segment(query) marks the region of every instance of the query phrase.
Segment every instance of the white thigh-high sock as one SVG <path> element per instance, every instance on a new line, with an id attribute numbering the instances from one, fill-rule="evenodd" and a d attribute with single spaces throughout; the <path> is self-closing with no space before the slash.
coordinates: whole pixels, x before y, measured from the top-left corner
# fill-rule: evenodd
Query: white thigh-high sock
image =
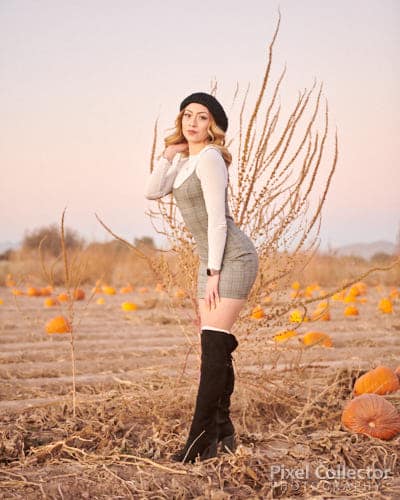
<path id="1" fill-rule="evenodd" d="M 224 332 L 230 334 L 230 332 L 224 329 L 217 328 L 212 326 L 204 325 L 200 328 L 203 330 L 203 329 L 214 330 Z"/>

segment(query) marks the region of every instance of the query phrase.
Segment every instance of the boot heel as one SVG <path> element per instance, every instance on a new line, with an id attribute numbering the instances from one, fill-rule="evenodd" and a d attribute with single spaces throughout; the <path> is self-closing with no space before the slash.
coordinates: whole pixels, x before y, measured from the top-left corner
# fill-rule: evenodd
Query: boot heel
<path id="1" fill-rule="evenodd" d="M 221 448 L 220 448 L 222 452 L 234 452 L 236 449 L 236 443 L 235 439 L 234 434 L 222 438 L 221 443 Z"/>
<path id="2" fill-rule="evenodd" d="M 200 461 L 205 460 L 211 458 L 213 458 L 217 456 L 218 443 L 217 439 L 215 439 L 209 444 L 201 454 L 200 457 Z"/>

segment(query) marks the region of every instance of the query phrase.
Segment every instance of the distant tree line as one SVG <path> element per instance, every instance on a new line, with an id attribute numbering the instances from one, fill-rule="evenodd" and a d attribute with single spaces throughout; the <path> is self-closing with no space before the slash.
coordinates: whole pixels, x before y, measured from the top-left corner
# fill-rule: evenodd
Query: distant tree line
<path id="1" fill-rule="evenodd" d="M 20 250 L 25 251 L 37 251 L 42 241 L 42 249 L 46 254 L 57 257 L 62 252 L 60 233 L 60 228 L 56 223 L 45 226 L 42 226 L 25 232 L 21 243 Z M 123 249 L 128 248 L 116 240 L 103 243 L 97 242 L 88 243 L 76 230 L 66 227 L 64 231 L 64 239 L 67 250 L 78 250 L 89 249 L 92 247 L 103 247 L 107 249 L 114 250 L 118 248 Z M 142 248 L 158 249 L 157 248 L 152 237 L 146 236 L 134 238 L 134 246 Z M 14 250 L 8 249 L 0 254 L 0 260 L 9 260 Z"/>

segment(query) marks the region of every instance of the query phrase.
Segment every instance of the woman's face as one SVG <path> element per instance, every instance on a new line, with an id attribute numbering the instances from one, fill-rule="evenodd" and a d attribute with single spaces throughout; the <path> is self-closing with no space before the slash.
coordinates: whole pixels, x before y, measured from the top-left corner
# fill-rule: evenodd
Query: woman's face
<path id="1" fill-rule="evenodd" d="M 211 120 L 211 115 L 207 108 L 203 105 L 198 103 L 189 103 L 186 107 L 182 116 L 182 132 L 188 143 L 206 143 L 208 138 L 208 130 Z"/>

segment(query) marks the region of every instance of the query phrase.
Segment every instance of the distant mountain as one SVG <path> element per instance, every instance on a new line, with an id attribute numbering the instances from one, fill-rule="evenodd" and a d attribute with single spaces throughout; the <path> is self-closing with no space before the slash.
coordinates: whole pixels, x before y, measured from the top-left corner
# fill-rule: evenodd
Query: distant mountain
<path id="1" fill-rule="evenodd" d="M 374 254 L 379 253 L 385 253 L 389 255 L 393 255 L 396 249 L 396 245 L 388 241 L 377 241 L 370 243 L 359 243 L 346 245 L 338 248 L 334 249 L 334 253 L 339 256 L 350 256 L 348 255 L 358 256 L 362 257 L 366 259 L 370 259 Z"/>

